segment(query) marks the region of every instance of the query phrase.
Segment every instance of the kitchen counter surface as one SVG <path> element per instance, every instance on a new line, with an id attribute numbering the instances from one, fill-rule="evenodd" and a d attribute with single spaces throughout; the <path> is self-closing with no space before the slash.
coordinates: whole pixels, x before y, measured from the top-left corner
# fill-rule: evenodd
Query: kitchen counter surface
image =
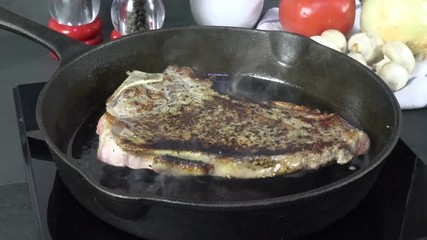
<path id="1" fill-rule="evenodd" d="M 24 157 L 22 151 L 13 95 L 13 88 L 19 85 L 36 82 L 43 82 L 49 79 L 60 64 L 50 57 L 47 50 L 40 45 L 22 37 L 0 29 L 0 80 L 1 84 L 0 91 L 0 151 L 2 155 L 0 162 L 0 210 L 0 239 L 34 239 L 35 228 L 27 185 L 27 174 L 25 170 Z M 403 111 L 403 121 L 401 138 L 423 162 L 427 164 L 427 109 Z M 46 1 L 38 0 L 5 0 L 0 2 L 0 6 L 43 25 L 47 24 L 49 17 Z M 165 27 L 194 25 L 187 0 L 164 0 L 166 11 Z M 104 42 L 108 40 L 112 27 L 109 16 L 109 8 L 112 0 L 102 0 L 100 15 L 104 22 Z M 266 1 L 264 10 L 277 5 L 279 1 Z"/>

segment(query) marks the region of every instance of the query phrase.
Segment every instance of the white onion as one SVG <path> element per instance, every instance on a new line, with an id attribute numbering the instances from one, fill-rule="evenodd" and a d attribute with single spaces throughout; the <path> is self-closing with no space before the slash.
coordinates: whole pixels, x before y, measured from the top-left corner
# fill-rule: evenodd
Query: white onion
<path id="1" fill-rule="evenodd" d="M 415 55 L 420 54 L 427 55 L 427 0 L 365 0 L 362 7 L 361 16 L 361 30 L 364 32 L 371 32 L 376 34 L 386 42 L 389 41 L 401 41 L 407 45 Z"/>

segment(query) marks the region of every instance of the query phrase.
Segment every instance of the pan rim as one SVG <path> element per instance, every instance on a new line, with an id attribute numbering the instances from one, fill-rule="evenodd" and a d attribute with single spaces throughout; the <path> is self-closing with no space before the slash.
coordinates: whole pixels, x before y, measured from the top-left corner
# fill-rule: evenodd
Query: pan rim
<path id="1" fill-rule="evenodd" d="M 386 93 L 393 106 L 394 114 L 394 126 L 389 126 L 393 129 L 388 141 L 381 151 L 372 159 L 370 164 L 365 168 L 329 184 L 299 193 L 272 198 L 268 198 L 256 200 L 248 200 L 225 202 L 195 202 L 156 197 L 130 196 L 114 193 L 94 182 L 93 178 L 81 168 L 71 163 L 66 156 L 53 142 L 49 136 L 43 123 L 41 114 L 42 100 L 52 81 L 50 81 L 60 74 L 62 69 L 66 69 L 66 66 L 71 64 L 86 56 L 100 47 L 112 44 L 108 42 L 92 49 L 68 61 L 55 72 L 42 90 L 38 99 L 36 109 L 36 119 L 42 134 L 50 150 L 54 152 L 65 163 L 80 174 L 91 186 L 104 194 L 123 200 L 142 201 L 140 202 L 149 205 L 156 205 L 172 207 L 186 208 L 206 210 L 230 210 L 259 209 L 266 208 L 289 203 L 304 199 L 308 199 L 322 195 L 343 187 L 352 182 L 357 180 L 370 172 L 384 161 L 394 147 L 398 140 L 400 135 L 402 114 L 397 100 L 391 91 L 387 91 Z M 169 31 L 175 31 L 183 28 L 204 29 L 217 29 L 217 27 L 196 27 L 185 27 L 157 30 L 162 32 Z M 264 31 L 249 29 L 231 28 L 226 29 L 233 29 L 239 31 L 255 31 L 267 33 Z M 137 37 L 143 33 L 125 37 Z M 378 81 L 379 84 L 385 84 L 381 81 Z M 292 36 L 297 34 L 288 33 Z"/>

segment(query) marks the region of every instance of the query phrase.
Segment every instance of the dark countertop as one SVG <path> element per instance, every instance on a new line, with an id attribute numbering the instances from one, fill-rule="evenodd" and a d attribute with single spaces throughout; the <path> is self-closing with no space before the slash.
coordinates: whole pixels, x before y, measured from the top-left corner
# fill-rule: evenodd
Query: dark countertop
<path id="1" fill-rule="evenodd" d="M 401 139 L 405 142 L 424 163 L 427 164 L 427 109 L 420 109 L 416 110 L 403 110 L 403 115 Z"/>
<path id="2" fill-rule="evenodd" d="M 3 199 L 0 208 L 0 239 L 30 239 L 34 238 L 28 192 L 25 188 L 27 182 L 17 122 L 12 93 L 13 88 L 21 84 L 47 81 L 60 64 L 51 58 L 45 48 L 20 36 L 0 30 L 0 79 L 2 86 L 0 90 L 0 108 L 3 112 L 0 116 L 0 147 L 3 157 L 0 163 L 0 195 Z M 401 139 L 406 143 L 417 156 L 427 164 L 427 108 L 417 110 L 404 110 Z M 0 2 L 0 6 L 8 9 L 35 22 L 46 25 L 49 18 L 46 1 L 36 0 L 8 0 Z M 187 0 L 164 0 L 167 15 L 164 27 L 194 25 Z M 109 19 L 109 8 L 112 0 L 102 0 L 100 15 L 104 22 L 104 38 L 107 42 L 112 26 Z M 279 5 L 277 0 L 272 0 L 265 3 L 264 9 Z"/>

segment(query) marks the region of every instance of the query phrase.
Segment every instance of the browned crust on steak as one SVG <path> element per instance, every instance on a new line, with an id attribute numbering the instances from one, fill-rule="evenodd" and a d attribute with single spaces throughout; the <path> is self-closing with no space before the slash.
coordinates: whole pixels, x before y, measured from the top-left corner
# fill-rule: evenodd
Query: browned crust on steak
<path id="1" fill-rule="evenodd" d="M 336 114 L 313 113 L 310 109 L 300 106 L 288 106 L 250 102 L 244 99 L 231 99 L 221 96 L 216 96 L 210 101 L 206 101 L 201 105 L 189 105 L 180 106 L 179 111 L 164 114 L 145 116 L 139 120 L 130 122 L 124 121 L 115 122 L 113 132 L 120 133 L 124 129 L 133 129 L 132 133 L 140 137 L 148 136 L 141 141 L 136 140 L 133 136 L 122 136 L 117 139 L 118 145 L 126 151 L 136 152 L 157 149 L 168 149 L 182 151 L 200 151 L 225 155 L 272 155 L 287 154 L 308 149 L 314 152 L 318 152 L 325 148 L 338 144 L 346 145 L 336 137 L 327 133 L 336 127 L 337 135 L 348 129 L 348 125 Z M 299 122 L 294 125 L 289 124 L 289 120 Z"/>
<path id="2" fill-rule="evenodd" d="M 164 155 L 160 156 L 156 156 L 153 160 L 152 169 L 157 172 L 167 173 L 170 175 L 192 175 L 194 176 L 209 175 L 213 172 L 214 166 L 210 164 L 201 161 L 193 160 L 189 160 L 181 158 L 168 155 Z"/>

